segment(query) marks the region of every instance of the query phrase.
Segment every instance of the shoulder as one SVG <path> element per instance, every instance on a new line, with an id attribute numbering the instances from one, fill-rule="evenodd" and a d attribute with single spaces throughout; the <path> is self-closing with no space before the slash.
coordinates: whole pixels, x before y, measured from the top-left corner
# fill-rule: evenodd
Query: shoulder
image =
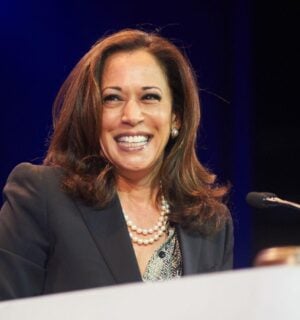
<path id="1" fill-rule="evenodd" d="M 11 183 L 24 184 L 29 183 L 38 184 L 42 182 L 53 183 L 58 181 L 61 177 L 63 172 L 61 168 L 42 165 L 36 165 L 29 163 L 24 162 L 17 165 L 11 172 L 7 180 L 7 183 Z"/>
<path id="2" fill-rule="evenodd" d="M 57 192 L 60 188 L 61 183 L 61 179 L 63 172 L 61 168 L 41 165 L 35 165 L 28 163 L 20 163 L 13 169 L 8 177 L 7 181 L 3 190 L 4 200 L 10 196 L 12 196 L 16 199 L 25 200 L 30 198 L 32 202 L 34 198 L 35 199 L 41 200 L 43 195 L 45 196 L 50 193 Z"/>
<path id="3" fill-rule="evenodd" d="M 60 177 L 62 174 L 62 170 L 58 168 L 41 165 L 35 165 L 28 163 L 21 163 L 14 168 L 10 174 L 3 190 L 3 206 L 1 210 L 1 215 L 2 219 L 13 219 L 13 217 L 22 221 L 22 223 L 26 225 L 24 221 L 25 217 L 31 217 L 28 221 L 34 217 L 34 221 L 38 221 L 39 226 L 45 226 L 46 224 L 49 200 L 55 201 L 55 195 L 60 194 Z"/>

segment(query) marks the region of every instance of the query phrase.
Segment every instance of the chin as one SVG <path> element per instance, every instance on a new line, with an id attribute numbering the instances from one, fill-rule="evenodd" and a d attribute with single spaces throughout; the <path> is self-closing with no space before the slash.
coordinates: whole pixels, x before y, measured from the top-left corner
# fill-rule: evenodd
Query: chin
<path id="1" fill-rule="evenodd" d="M 145 164 L 137 165 L 132 165 L 124 166 L 124 163 L 122 167 L 118 166 L 117 174 L 118 172 L 120 175 L 128 177 L 133 176 L 145 177 L 150 175 L 155 171 L 153 166 L 145 166 Z"/>

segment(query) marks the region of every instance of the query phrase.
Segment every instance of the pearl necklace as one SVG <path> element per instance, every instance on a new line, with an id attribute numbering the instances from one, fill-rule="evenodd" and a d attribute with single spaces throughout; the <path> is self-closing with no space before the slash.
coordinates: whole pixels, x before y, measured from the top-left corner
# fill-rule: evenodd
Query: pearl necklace
<path id="1" fill-rule="evenodd" d="M 129 230 L 129 235 L 133 243 L 140 245 L 145 245 L 152 244 L 159 239 L 168 228 L 167 227 L 168 219 L 167 215 L 170 211 L 168 202 L 165 199 L 163 195 L 161 197 L 161 209 L 160 216 L 157 223 L 153 227 L 149 228 L 141 228 L 137 226 L 129 219 L 128 215 L 124 211 L 124 216 L 127 226 Z M 133 234 L 143 235 L 144 236 L 151 235 L 151 237 L 145 238 L 140 238 Z"/>

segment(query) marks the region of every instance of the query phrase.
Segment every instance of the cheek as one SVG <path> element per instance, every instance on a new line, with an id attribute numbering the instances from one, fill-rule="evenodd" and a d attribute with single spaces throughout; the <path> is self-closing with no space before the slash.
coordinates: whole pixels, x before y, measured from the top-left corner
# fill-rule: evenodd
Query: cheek
<path id="1" fill-rule="evenodd" d="M 157 114 L 156 119 L 157 126 L 161 128 L 164 131 L 170 131 L 172 122 L 172 117 L 171 112 L 163 111 L 162 111 Z"/>
<path id="2" fill-rule="evenodd" d="M 117 127 L 117 126 L 119 122 L 119 117 L 117 113 L 115 112 L 108 111 L 104 111 L 102 117 L 101 125 L 102 131 L 102 132 L 101 136 L 112 130 Z"/>
<path id="3" fill-rule="evenodd" d="M 113 129 L 111 116 L 107 115 L 103 115 L 101 123 L 101 130 L 99 138 L 100 145 L 102 150 L 107 157 L 106 151 L 107 153 L 107 150 L 111 144 L 110 137 L 111 134 L 110 133 Z"/>

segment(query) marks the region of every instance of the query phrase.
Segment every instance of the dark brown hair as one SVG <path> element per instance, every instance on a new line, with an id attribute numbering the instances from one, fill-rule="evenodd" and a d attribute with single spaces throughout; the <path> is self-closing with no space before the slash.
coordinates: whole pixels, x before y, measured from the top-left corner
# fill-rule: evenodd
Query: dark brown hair
<path id="1" fill-rule="evenodd" d="M 74 68 L 60 90 L 54 104 L 54 130 L 44 164 L 63 167 L 65 173 L 62 183 L 65 191 L 91 205 L 106 206 L 116 194 L 114 168 L 105 158 L 102 153 L 99 142 L 101 127 L 102 102 L 100 86 L 101 78 L 105 62 L 108 57 L 117 52 L 144 49 L 155 57 L 166 74 L 172 95 L 173 111 L 180 120 L 181 125 L 178 137 L 169 141 L 166 147 L 164 159 L 159 174 L 164 194 L 171 206 L 170 221 L 178 223 L 190 229 L 210 233 L 218 230 L 229 217 L 228 211 L 222 200 L 227 192 L 227 187 L 219 187 L 215 185 L 215 176 L 208 171 L 198 160 L 195 149 L 200 116 L 200 105 L 196 78 L 188 60 L 182 52 L 173 44 L 159 35 L 138 30 L 123 30 L 99 40 Z"/>

